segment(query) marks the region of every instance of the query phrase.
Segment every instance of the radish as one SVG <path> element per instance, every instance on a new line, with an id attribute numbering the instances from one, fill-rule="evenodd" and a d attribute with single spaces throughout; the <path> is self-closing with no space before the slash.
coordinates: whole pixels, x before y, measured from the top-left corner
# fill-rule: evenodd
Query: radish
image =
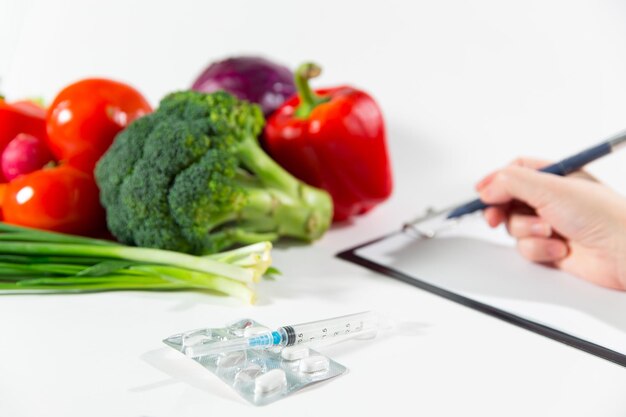
<path id="1" fill-rule="evenodd" d="M 18 176 L 38 170 L 53 160 L 53 157 L 44 140 L 28 134 L 21 133 L 11 140 L 2 153 L 1 158 L 1 163 L 2 173 L 7 181 L 10 181 Z"/>

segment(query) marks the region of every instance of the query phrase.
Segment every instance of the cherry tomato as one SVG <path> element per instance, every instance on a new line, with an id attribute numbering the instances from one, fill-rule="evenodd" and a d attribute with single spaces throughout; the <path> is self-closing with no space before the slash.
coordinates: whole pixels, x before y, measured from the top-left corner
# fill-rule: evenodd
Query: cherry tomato
<path id="1" fill-rule="evenodd" d="M 19 177 L 8 183 L 4 197 L 3 206 L 4 222 L 30 227 L 74 234 L 89 234 L 96 233 L 105 227 L 105 220 L 104 211 L 100 205 L 98 189 L 92 176 L 71 166 L 64 165 L 53 168 L 43 169 Z"/>
<path id="2" fill-rule="evenodd" d="M 86 166 L 92 168 L 95 163 L 111 144 L 118 132 L 134 120 L 152 111 L 151 106 L 139 92 L 130 86 L 119 82 L 105 79 L 84 79 L 68 86 L 59 93 L 48 110 L 46 120 L 49 145 L 52 152 L 58 160 L 77 159 L 81 161 L 79 168 Z"/>

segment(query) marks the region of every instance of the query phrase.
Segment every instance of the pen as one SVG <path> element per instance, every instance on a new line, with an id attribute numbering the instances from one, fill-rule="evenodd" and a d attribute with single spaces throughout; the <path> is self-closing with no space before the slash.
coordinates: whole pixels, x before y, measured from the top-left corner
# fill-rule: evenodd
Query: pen
<path id="1" fill-rule="evenodd" d="M 544 168 L 538 171 L 561 176 L 565 176 L 580 169 L 587 164 L 591 162 L 615 151 L 626 144 L 626 131 L 622 131 L 599 144 Z M 446 219 L 454 219 L 486 208 L 490 206 L 479 199 L 475 199 L 454 209 L 447 215 Z"/>

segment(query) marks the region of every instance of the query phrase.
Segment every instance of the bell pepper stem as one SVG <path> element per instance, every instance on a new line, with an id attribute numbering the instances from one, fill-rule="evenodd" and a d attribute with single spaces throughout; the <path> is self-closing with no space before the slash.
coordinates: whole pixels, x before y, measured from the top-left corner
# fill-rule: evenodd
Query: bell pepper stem
<path id="1" fill-rule="evenodd" d="M 295 71 L 294 79 L 300 100 L 300 104 L 296 109 L 294 114 L 297 118 L 306 119 L 308 118 L 315 107 L 330 100 L 330 98 L 320 96 L 312 90 L 309 84 L 309 80 L 320 75 L 321 69 L 317 64 L 309 62 L 301 65 Z"/>

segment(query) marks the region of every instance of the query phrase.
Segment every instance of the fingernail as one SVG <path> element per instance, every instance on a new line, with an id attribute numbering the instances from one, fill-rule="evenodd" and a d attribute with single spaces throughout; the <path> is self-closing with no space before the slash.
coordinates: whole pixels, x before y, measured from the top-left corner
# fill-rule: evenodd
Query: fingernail
<path id="1" fill-rule="evenodd" d="M 495 174 L 491 174 L 489 175 L 477 183 L 475 187 L 476 191 L 480 191 L 483 189 L 493 181 L 494 175 Z"/>
<path id="2" fill-rule="evenodd" d="M 479 196 L 481 200 L 485 201 L 489 201 L 492 193 L 491 190 L 491 188 L 487 186 L 484 186 L 479 192 Z"/>
<path id="3" fill-rule="evenodd" d="M 549 237 L 552 233 L 552 231 L 550 225 L 540 222 L 536 222 L 538 223 L 533 223 L 530 227 L 530 231 L 532 235 L 544 237 Z"/>

